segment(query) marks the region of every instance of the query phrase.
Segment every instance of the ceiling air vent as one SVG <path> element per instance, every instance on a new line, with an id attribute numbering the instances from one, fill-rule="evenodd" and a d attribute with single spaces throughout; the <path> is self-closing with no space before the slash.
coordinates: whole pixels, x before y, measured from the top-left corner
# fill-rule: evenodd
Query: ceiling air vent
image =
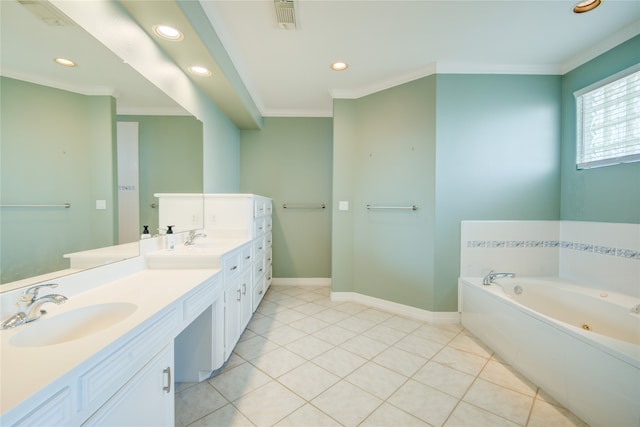
<path id="1" fill-rule="evenodd" d="M 284 29 L 296 29 L 296 21 L 294 1 L 292 0 L 274 0 L 274 3 L 278 27 Z"/>
<path id="2" fill-rule="evenodd" d="M 61 27 L 64 26 L 74 26 L 74 22 L 47 1 L 45 0 L 18 0 L 19 3 L 41 20 L 48 25 Z"/>

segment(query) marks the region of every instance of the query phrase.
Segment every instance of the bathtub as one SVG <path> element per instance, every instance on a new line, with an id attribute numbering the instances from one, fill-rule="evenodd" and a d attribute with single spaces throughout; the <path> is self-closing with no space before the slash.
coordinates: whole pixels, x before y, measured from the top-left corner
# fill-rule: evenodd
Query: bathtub
<path id="1" fill-rule="evenodd" d="M 586 287 L 556 278 L 503 278 L 488 286 L 482 285 L 482 277 L 458 279 L 461 317 L 463 326 L 494 350 L 500 357 L 592 426 L 640 426 L 640 299 Z"/>

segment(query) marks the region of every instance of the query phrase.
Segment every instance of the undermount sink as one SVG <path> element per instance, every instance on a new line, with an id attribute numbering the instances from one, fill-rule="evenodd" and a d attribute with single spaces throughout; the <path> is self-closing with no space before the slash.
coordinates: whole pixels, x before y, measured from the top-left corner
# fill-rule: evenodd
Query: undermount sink
<path id="1" fill-rule="evenodd" d="M 108 328 L 128 317 L 136 311 L 137 305 L 125 302 L 97 304 L 69 311 L 48 318 L 44 316 L 38 320 L 20 327 L 22 330 L 10 339 L 10 344 L 21 347 L 38 347 L 59 344 L 83 338 Z"/>

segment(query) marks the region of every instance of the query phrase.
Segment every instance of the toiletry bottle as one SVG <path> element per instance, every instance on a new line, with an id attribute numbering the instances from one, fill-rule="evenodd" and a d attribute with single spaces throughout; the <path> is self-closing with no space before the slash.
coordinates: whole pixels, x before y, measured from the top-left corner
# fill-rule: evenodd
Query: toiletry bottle
<path id="1" fill-rule="evenodd" d="M 166 233 L 167 244 L 168 250 L 173 250 L 175 247 L 175 237 L 173 233 L 172 227 L 174 227 L 174 225 L 169 225 Z"/>
<path id="2" fill-rule="evenodd" d="M 150 234 L 148 227 L 150 226 L 146 225 L 143 225 L 143 231 L 141 235 L 141 239 L 146 239 L 151 237 Z"/>

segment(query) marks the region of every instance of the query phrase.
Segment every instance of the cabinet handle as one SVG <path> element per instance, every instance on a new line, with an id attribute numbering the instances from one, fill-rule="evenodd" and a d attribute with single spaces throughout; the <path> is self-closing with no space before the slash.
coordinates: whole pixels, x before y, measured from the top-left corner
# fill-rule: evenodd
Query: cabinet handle
<path id="1" fill-rule="evenodd" d="M 238 297 L 237 295 L 237 300 L 238 302 L 241 301 L 241 293 L 240 289 L 237 289 Z"/>
<path id="2" fill-rule="evenodd" d="M 250 256 L 246 256 L 245 259 L 248 260 L 252 257 Z"/>
<path id="3" fill-rule="evenodd" d="M 231 268 L 229 269 L 232 271 L 236 270 L 238 268 L 239 267 L 236 265 Z"/>
<path id="4" fill-rule="evenodd" d="M 172 381 L 171 376 L 171 367 L 167 367 L 167 368 L 163 370 L 163 375 L 166 375 L 167 377 L 167 385 L 163 387 L 163 391 L 167 393 L 168 394 L 169 392 L 170 394 Z"/>
<path id="5" fill-rule="evenodd" d="M 260 290 L 258 293 L 260 296 L 263 292 L 263 290 Z"/>
<path id="6" fill-rule="evenodd" d="M 245 295 L 246 293 L 246 287 L 247 289 L 246 283 L 243 283 L 242 288 L 243 286 L 243 289 L 242 294 Z"/>
<path id="7" fill-rule="evenodd" d="M 258 271 L 261 273 L 263 270 L 263 268 L 260 268 Z"/>
<path id="8" fill-rule="evenodd" d="M 261 246 L 257 249 L 262 250 L 263 250 L 263 247 Z"/>

